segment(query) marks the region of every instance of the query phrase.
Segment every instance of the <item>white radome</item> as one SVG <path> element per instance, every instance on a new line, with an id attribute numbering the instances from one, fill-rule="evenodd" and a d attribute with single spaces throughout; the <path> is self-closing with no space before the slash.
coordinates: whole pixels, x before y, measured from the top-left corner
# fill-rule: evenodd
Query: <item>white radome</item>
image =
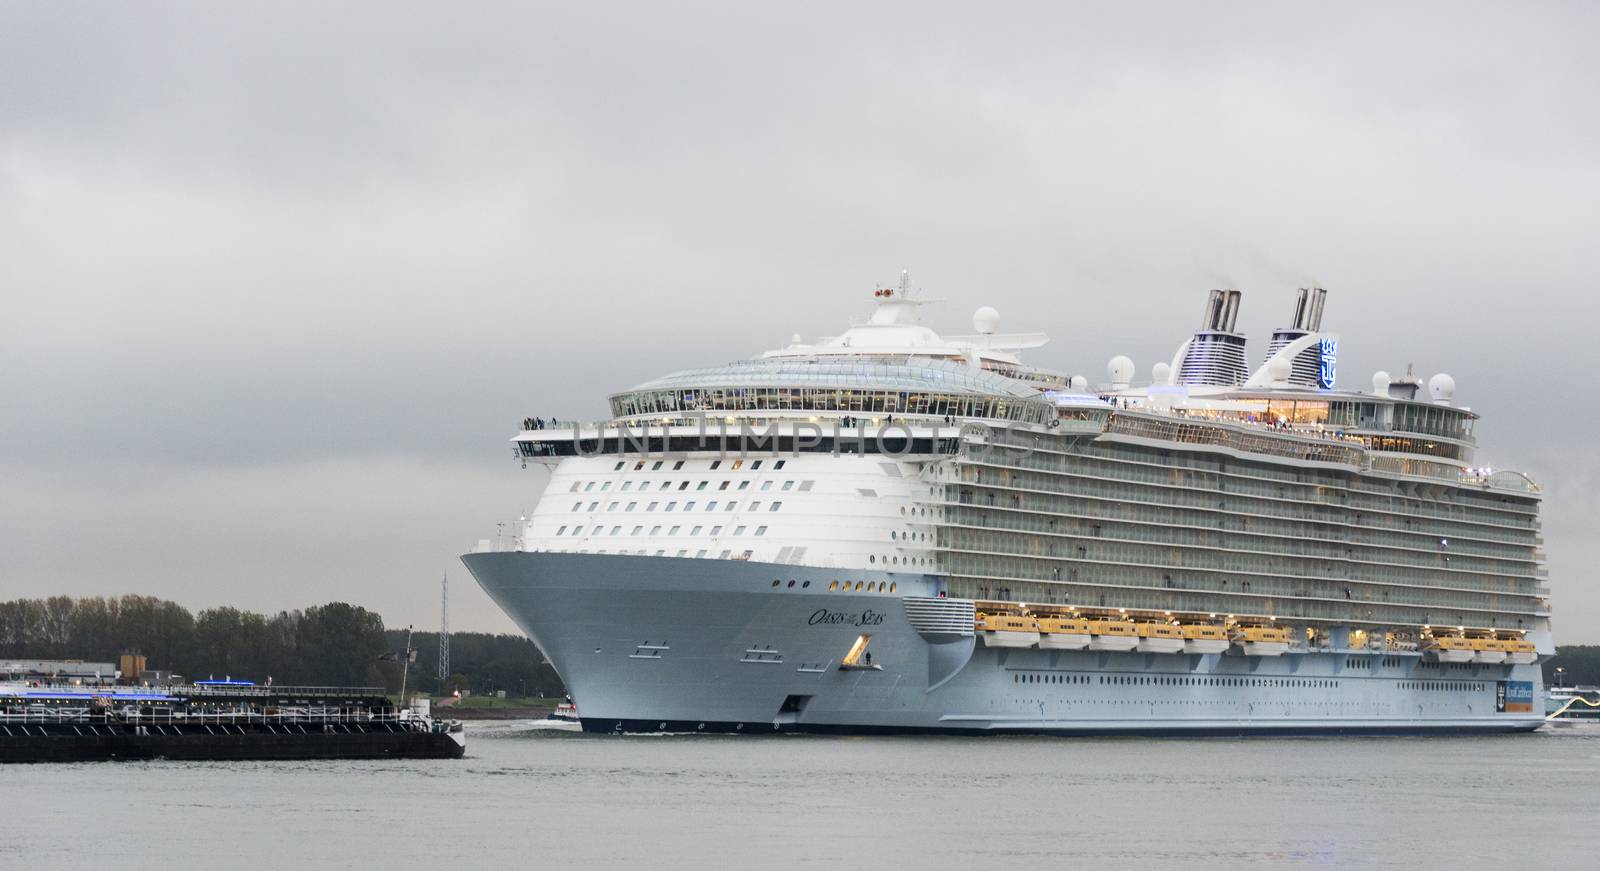
<path id="1" fill-rule="evenodd" d="M 1168 383 L 1171 373 L 1171 366 L 1165 362 L 1157 362 L 1152 369 L 1153 382 L 1157 385 L 1163 385 Z"/>
<path id="2" fill-rule="evenodd" d="M 1444 404 L 1450 403 L 1456 387 L 1453 377 L 1445 373 L 1438 373 L 1431 378 L 1428 383 L 1429 392 L 1434 402 Z"/>
<path id="3" fill-rule="evenodd" d="M 1373 393 L 1378 396 L 1386 396 L 1391 382 L 1391 377 L 1388 372 L 1380 370 L 1372 376 Z"/>
<path id="4" fill-rule="evenodd" d="M 1293 360 L 1282 356 L 1274 356 L 1267 364 L 1267 373 L 1269 381 L 1275 386 L 1281 386 L 1288 383 L 1292 375 Z"/>
<path id="5" fill-rule="evenodd" d="M 1088 386 L 1086 377 L 1081 375 L 1075 375 L 1071 377 L 1070 384 L 1072 390 L 1081 393 L 1086 391 Z"/>
<path id="6" fill-rule="evenodd" d="M 1136 371 L 1135 363 L 1128 357 L 1124 355 L 1119 355 L 1112 358 L 1107 365 L 1107 376 L 1113 388 L 1124 389 L 1130 385 Z"/>
<path id="7" fill-rule="evenodd" d="M 998 331 L 1000 323 L 1000 314 L 996 309 L 990 306 L 982 306 L 975 311 L 972 321 L 975 332 L 986 335 L 992 335 Z"/>

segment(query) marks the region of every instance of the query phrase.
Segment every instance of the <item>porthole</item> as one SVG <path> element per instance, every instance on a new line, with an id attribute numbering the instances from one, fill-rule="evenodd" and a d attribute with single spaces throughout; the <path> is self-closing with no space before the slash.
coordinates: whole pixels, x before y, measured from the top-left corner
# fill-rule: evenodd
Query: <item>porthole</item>
<path id="1" fill-rule="evenodd" d="M 829 588 L 828 588 L 830 592 L 837 590 L 838 586 L 838 580 L 834 580 L 830 581 Z"/>
<path id="2" fill-rule="evenodd" d="M 802 588 L 809 588 L 811 582 L 808 580 L 802 581 Z"/>
<path id="3" fill-rule="evenodd" d="M 864 582 L 858 580 L 855 584 L 854 589 L 856 592 L 860 592 L 863 590 Z"/>
<path id="4" fill-rule="evenodd" d="M 787 587 L 792 588 L 796 585 L 796 581 L 794 579 L 790 579 L 787 584 Z"/>
<path id="5" fill-rule="evenodd" d="M 897 591 L 897 583 L 891 582 L 889 590 L 892 593 Z"/>
<path id="6" fill-rule="evenodd" d="M 775 578 L 771 585 L 773 587 L 777 587 L 780 585 L 781 581 Z"/>

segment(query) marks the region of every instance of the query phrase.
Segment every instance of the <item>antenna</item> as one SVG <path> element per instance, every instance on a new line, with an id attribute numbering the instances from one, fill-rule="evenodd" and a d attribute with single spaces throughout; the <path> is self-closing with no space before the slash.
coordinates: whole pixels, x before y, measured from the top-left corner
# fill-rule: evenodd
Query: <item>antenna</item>
<path id="1" fill-rule="evenodd" d="M 910 288 L 909 270 L 902 270 L 899 287 L 901 298 L 905 298 Z"/>
<path id="2" fill-rule="evenodd" d="M 441 587 L 441 621 L 439 633 L 438 676 L 439 689 L 440 695 L 444 693 L 450 673 L 449 652 L 448 595 L 448 577 L 447 573 L 442 576 Z"/>

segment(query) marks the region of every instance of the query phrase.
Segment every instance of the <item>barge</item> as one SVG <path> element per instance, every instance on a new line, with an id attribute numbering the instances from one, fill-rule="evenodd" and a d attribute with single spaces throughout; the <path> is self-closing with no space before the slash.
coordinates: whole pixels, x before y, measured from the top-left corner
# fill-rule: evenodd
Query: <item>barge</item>
<path id="1" fill-rule="evenodd" d="M 57 762 L 160 759 L 185 760 L 294 760 L 317 759 L 459 758 L 464 755 L 465 737 L 461 722 L 433 718 L 428 700 L 417 698 L 410 706 L 396 707 L 381 688 L 271 687 L 232 681 L 218 681 L 168 687 L 140 687 L 97 685 L 0 684 L 0 762 Z"/>

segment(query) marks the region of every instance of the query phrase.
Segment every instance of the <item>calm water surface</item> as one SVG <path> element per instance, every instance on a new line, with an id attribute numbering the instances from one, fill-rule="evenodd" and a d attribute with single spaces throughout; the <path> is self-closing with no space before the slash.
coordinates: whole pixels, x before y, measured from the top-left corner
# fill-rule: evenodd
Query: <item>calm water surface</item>
<path id="1" fill-rule="evenodd" d="M 0 868 L 374 868 L 402 854 L 401 867 L 531 867 L 672 869 L 825 867 L 1076 868 L 1249 868 L 1494 868 L 1597 867 L 1571 851 L 1600 825 L 1600 727 L 1568 727 L 1530 735 L 1482 738 L 1173 740 L 1129 739 L 590 736 L 505 725 L 471 727 L 468 759 L 453 762 L 235 763 L 106 763 L 0 767 Z"/>

